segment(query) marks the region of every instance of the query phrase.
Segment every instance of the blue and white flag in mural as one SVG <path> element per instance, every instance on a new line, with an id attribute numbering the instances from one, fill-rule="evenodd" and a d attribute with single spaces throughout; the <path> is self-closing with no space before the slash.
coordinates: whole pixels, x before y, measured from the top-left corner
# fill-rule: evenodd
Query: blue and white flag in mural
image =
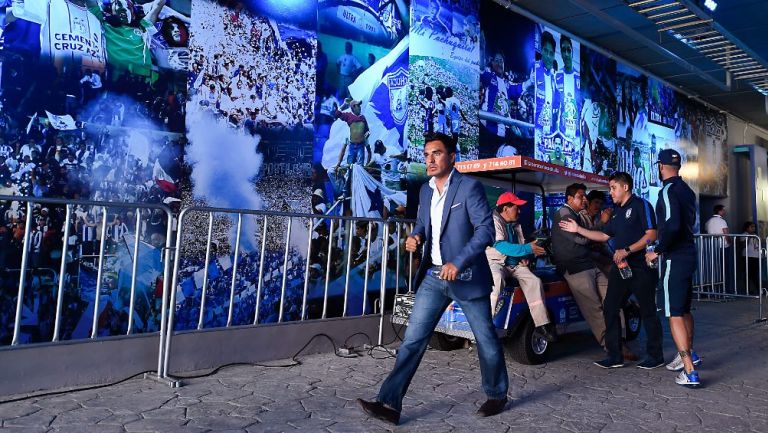
<path id="1" fill-rule="evenodd" d="M 352 209 L 354 217 L 363 217 L 382 218 L 382 209 L 391 207 L 389 202 L 393 202 L 401 206 L 405 206 L 407 199 L 405 191 L 397 191 L 389 188 L 384 185 L 371 176 L 362 166 L 356 164 L 352 166 Z"/>
<path id="2" fill-rule="evenodd" d="M 381 140 L 388 147 L 388 153 L 400 154 L 406 148 L 404 144 L 404 129 L 406 122 L 408 107 L 408 59 L 409 37 L 404 37 L 396 47 L 361 74 L 349 87 L 350 94 L 356 100 L 361 100 L 363 108 L 362 113 L 366 117 L 370 130 L 369 143 L 373 143 L 377 140 Z"/>

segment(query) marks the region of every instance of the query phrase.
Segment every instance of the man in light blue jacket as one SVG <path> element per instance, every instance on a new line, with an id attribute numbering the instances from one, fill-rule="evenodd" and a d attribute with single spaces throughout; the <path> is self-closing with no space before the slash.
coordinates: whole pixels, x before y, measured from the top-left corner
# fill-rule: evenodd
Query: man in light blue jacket
<path id="1" fill-rule="evenodd" d="M 528 202 L 521 199 L 511 192 L 505 192 L 498 197 L 496 208 L 492 213 L 495 227 L 495 243 L 486 249 L 486 253 L 493 277 L 493 291 L 491 295 L 491 307 L 494 312 L 502 288 L 504 287 L 507 279 L 511 277 L 517 280 L 528 304 L 531 316 L 537 331 L 548 341 L 555 341 L 556 333 L 548 315 L 544 300 L 543 282 L 530 270 L 528 266 L 532 257 L 545 255 L 546 251 L 534 242 L 525 244 L 522 229 L 518 221 L 520 207 Z"/>

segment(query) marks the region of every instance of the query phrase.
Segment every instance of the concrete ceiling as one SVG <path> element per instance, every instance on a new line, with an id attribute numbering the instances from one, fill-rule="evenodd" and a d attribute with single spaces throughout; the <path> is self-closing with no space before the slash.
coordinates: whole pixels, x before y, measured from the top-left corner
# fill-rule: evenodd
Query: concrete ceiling
<path id="1" fill-rule="evenodd" d="M 685 92 L 762 128 L 768 129 L 768 118 L 766 98 L 745 82 L 734 80 L 730 87 L 726 86 L 726 74 L 723 68 L 700 53 L 667 34 L 658 32 L 656 25 L 627 5 L 631 1 L 620 0 L 517 0 L 510 3 L 514 6 L 521 8 L 582 39 L 611 52 L 675 86 Z M 717 0 L 718 6 L 711 16 L 713 20 L 738 40 L 743 47 L 752 51 L 759 62 L 768 67 L 768 0 Z M 692 4 L 701 5 L 704 1 L 688 0 Z M 507 0 L 499 0 L 503 5 Z"/>

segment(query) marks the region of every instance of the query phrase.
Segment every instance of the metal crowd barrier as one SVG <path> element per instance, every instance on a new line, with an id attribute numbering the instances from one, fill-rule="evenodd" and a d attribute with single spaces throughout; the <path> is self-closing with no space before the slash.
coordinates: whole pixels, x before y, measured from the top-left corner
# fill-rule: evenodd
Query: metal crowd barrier
<path id="1" fill-rule="evenodd" d="M 757 235 L 737 234 L 720 235 L 710 234 L 696 234 L 695 238 L 698 255 L 698 268 L 694 278 L 694 292 L 699 300 L 723 302 L 739 299 L 754 299 L 758 300 L 759 319 L 763 319 L 763 301 L 762 293 L 766 290 L 763 281 L 763 261 L 767 258 L 762 240 Z"/>
<path id="2" fill-rule="evenodd" d="M 188 282 L 192 268 L 202 273 L 199 297 L 190 308 L 199 305 L 197 317 L 188 329 L 179 329 L 178 332 L 194 332 L 206 329 L 239 326 L 257 326 L 264 323 L 291 321 L 324 320 L 333 317 L 359 317 L 379 314 L 380 318 L 378 344 L 382 343 L 388 284 L 387 274 L 395 268 L 394 292 L 400 293 L 401 263 L 404 259 L 404 234 L 410 233 L 411 221 L 265 211 L 208 207 L 190 207 L 182 210 L 179 215 L 170 299 L 170 304 L 162 372 L 168 377 L 173 336 L 176 332 L 176 316 L 183 305 L 177 305 L 177 294 L 182 288 L 180 282 L 183 271 Z M 206 327 L 209 297 L 214 296 L 210 271 L 220 272 L 218 260 L 224 256 L 228 267 L 216 277 L 228 277 L 228 301 L 226 305 L 226 321 Z M 303 279 L 300 308 L 290 304 L 287 289 L 289 264 L 293 267 L 298 261 L 302 267 Z M 276 275 L 280 278 L 276 320 L 272 315 L 272 322 L 260 315 L 262 304 L 270 295 L 264 282 L 273 280 Z M 368 313 L 369 282 L 377 267 L 380 272 L 379 296 Z M 282 255 L 281 265 L 274 270 L 264 269 L 269 243 L 272 253 L 279 248 Z M 255 297 L 252 320 L 235 322 L 235 313 Z M 341 307 L 329 300 L 332 282 L 338 287 L 343 280 Z M 219 256 L 212 261 L 213 250 L 220 247 L 219 240 L 226 239 L 228 248 L 230 238 L 234 238 L 234 250 L 216 251 Z M 362 283 L 350 284 L 352 267 L 362 272 Z M 408 277 L 405 284 L 410 292 L 412 281 L 412 254 L 408 254 Z M 245 268 L 249 262 L 258 268 L 256 282 L 252 281 L 253 271 Z M 248 252 L 243 246 L 245 236 L 249 237 L 252 250 Z M 227 221 L 234 230 L 227 229 L 228 235 L 220 234 Z M 352 302 L 353 294 L 362 304 L 360 311 Z M 322 299 L 309 300 L 310 292 Z M 394 265 L 390 262 L 391 254 L 395 254 Z M 223 314 L 223 306 L 216 309 Z M 214 237 L 214 226 L 219 234 Z M 204 246 L 198 242 L 204 237 Z M 364 234 L 355 235 L 358 229 Z M 197 246 L 189 246 L 197 240 Z"/>
<path id="3" fill-rule="evenodd" d="M 56 291 L 56 302 L 52 342 L 59 342 L 61 335 L 62 309 L 67 262 L 67 253 L 69 249 L 70 227 L 73 220 L 73 211 L 76 207 L 100 209 L 101 219 L 101 226 L 97 268 L 96 286 L 94 298 L 93 319 L 90 331 L 90 339 L 98 339 L 98 324 L 100 297 L 102 287 L 108 223 L 108 209 L 129 209 L 136 213 L 135 242 L 132 260 L 131 287 L 127 334 L 132 335 L 139 245 L 139 234 L 141 227 L 141 210 L 159 210 L 164 213 L 166 225 L 166 237 L 163 262 L 163 282 L 161 316 L 159 335 L 160 339 L 157 377 L 164 377 L 163 366 L 163 358 L 164 340 L 167 333 L 165 328 L 166 320 L 168 285 L 172 253 L 170 249 L 172 244 L 171 236 L 173 227 L 171 210 L 165 205 L 57 199 L 0 195 L 0 202 L 13 202 L 26 203 L 24 229 L 21 260 L 12 340 L 10 348 L 18 347 L 20 334 L 25 291 L 27 287 L 27 278 L 34 266 L 29 265 L 31 228 L 33 224 L 33 208 L 34 204 L 57 206 L 63 206 L 66 210 L 62 229 L 63 233 L 61 253 L 61 262 L 58 272 L 58 285 Z"/>

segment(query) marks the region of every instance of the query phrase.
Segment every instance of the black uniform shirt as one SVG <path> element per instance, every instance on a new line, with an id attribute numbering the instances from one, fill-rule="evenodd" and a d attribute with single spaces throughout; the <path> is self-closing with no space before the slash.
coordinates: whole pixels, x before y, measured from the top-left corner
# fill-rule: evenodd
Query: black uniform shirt
<path id="1" fill-rule="evenodd" d="M 624 204 L 616 207 L 613 214 L 608 222 L 601 230 L 613 239 L 615 250 L 625 249 L 639 240 L 645 235 L 647 230 L 654 230 L 657 228 L 655 215 L 649 202 L 639 197 L 632 195 Z M 632 257 L 644 255 L 643 251 L 634 251 Z"/>
<path id="2" fill-rule="evenodd" d="M 687 184 L 678 175 L 664 180 L 662 189 L 656 205 L 656 213 L 660 222 L 659 226 L 657 252 L 670 254 L 678 251 L 683 254 L 695 253 L 694 228 L 697 207 L 695 194 Z"/>

